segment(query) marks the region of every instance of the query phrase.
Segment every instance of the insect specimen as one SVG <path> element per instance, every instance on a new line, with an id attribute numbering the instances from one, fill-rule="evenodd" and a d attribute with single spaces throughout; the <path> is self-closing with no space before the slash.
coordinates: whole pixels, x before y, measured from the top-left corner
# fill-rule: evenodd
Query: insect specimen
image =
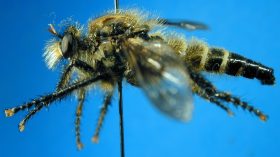
<path id="1" fill-rule="evenodd" d="M 211 47 L 199 40 L 187 40 L 180 36 L 161 31 L 157 31 L 158 28 L 169 26 L 175 26 L 191 30 L 201 29 L 205 29 L 206 25 L 190 21 L 171 21 L 166 19 L 154 18 L 149 18 L 143 13 L 132 10 L 118 10 L 117 0 L 115 12 L 110 12 L 105 15 L 89 21 L 88 26 L 88 31 L 86 32 L 76 24 L 69 25 L 61 32 L 57 32 L 53 25 L 50 24 L 49 32 L 55 37 L 47 45 L 44 55 L 47 65 L 51 69 L 56 68 L 59 63 L 64 64 L 62 74 L 54 92 L 38 98 L 17 107 L 4 110 L 7 118 L 22 110 L 30 109 L 27 115 L 19 124 L 19 130 L 23 131 L 26 123 L 30 118 L 45 107 L 49 106 L 55 101 L 63 99 L 71 94 L 77 95 L 78 101 L 75 124 L 77 147 L 82 148 L 82 143 L 80 139 L 80 119 L 86 94 L 91 87 L 98 84 L 105 93 L 104 102 L 102 107 L 93 139 L 94 141 L 98 141 L 99 133 L 109 105 L 111 101 L 115 88 L 118 87 L 121 124 L 121 140 L 123 145 L 122 102 L 122 82 L 124 79 L 133 86 L 141 88 L 156 107 L 164 113 L 169 116 L 182 121 L 189 120 L 191 116 L 193 108 L 192 95 L 195 94 L 211 102 L 231 115 L 234 113 L 223 103 L 231 103 L 236 106 L 239 106 L 253 113 L 262 120 L 266 121 L 267 117 L 264 113 L 240 99 L 225 92 L 219 90 L 200 73 L 205 72 L 220 74 L 225 74 L 259 80 L 263 85 L 271 85 L 275 84 L 275 78 L 273 73 L 273 69 L 222 48 Z M 122 146 L 122 156 L 124 156 L 124 146 Z"/>

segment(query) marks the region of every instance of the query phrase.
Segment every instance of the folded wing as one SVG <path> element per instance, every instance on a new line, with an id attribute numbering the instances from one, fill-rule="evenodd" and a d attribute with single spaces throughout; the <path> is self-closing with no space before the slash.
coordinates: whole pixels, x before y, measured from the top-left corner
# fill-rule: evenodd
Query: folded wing
<path id="1" fill-rule="evenodd" d="M 189 76 L 186 69 L 180 59 L 176 55 L 173 49 L 172 49 L 166 44 L 160 41 L 145 41 L 139 38 L 138 39 L 132 38 L 123 43 L 123 51 L 127 57 L 129 63 L 131 67 L 135 72 L 137 81 L 145 93 L 156 107 L 166 114 L 176 119 L 185 121 L 190 119 L 192 114 L 193 107 L 192 98 L 192 93 L 189 84 Z"/>

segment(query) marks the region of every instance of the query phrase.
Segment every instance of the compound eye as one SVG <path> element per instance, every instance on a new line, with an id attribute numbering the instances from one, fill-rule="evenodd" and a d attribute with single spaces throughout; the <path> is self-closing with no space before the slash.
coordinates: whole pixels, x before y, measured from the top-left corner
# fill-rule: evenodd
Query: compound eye
<path id="1" fill-rule="evenodd" d="M 67 58 L 72 56 L 72 55 L 74 52 L 76 48 L 76 44 L 77 45 L 71 34 L 67 34 L 63 36 L 61 43 L 61 49 L 63 57 Z"/>

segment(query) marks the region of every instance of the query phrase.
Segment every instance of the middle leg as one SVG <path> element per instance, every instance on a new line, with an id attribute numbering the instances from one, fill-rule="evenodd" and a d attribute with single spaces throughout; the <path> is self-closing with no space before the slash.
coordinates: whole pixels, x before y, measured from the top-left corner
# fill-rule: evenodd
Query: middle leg
<path id="1" fill-rule="evenodd" d="M 112 98 L 113 94 L 113 90 L 111 91 L 110 91 L 106 93 L 102 107 L 100 111 L 100 114 L 98 120 L 97 126 L 95 130 L 95 132 L 93 136 L 92 141 L 96 143 L 99 141 L 99 134 L 105 118 L 105 116 L 108 110 L 108 108 L 111 103 Z"/>

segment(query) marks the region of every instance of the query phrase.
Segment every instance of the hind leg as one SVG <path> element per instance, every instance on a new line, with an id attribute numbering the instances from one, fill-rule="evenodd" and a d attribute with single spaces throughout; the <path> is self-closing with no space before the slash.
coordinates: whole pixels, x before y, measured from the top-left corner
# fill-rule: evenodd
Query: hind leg
<path id="1" fill-rule="evenodd" d="M 190 71 L 190 76 L 195 85 L 197 85 L 200 90 L 200 92 L 198 91 L 196 91 L 197 94 L 210 101 L 216 104 L 221 107 L 221 106 L 218 102 L 217 104 L 217 100 L 226 102 L 231 103 L 236 106 L 238 107 L 239 106 L 248 111 L 253 113 L 257 116 L 263 121 L 266 121 L 268 117 L 264 114 L 258 109 L 257 109 L 251 105 L 250 105 L 246 102 L 239 99 L 238 97 L 234 96 L 231 95 L 225 92 L 217 90 L 215 86 L 209 81 L 202 76 L 201 74 Z M 205 92 L 207 96 L 208 97 L 206 97 L 199 93 L 202 91 Z M 212 101 L 210 100 L 213 99 Z"/>

